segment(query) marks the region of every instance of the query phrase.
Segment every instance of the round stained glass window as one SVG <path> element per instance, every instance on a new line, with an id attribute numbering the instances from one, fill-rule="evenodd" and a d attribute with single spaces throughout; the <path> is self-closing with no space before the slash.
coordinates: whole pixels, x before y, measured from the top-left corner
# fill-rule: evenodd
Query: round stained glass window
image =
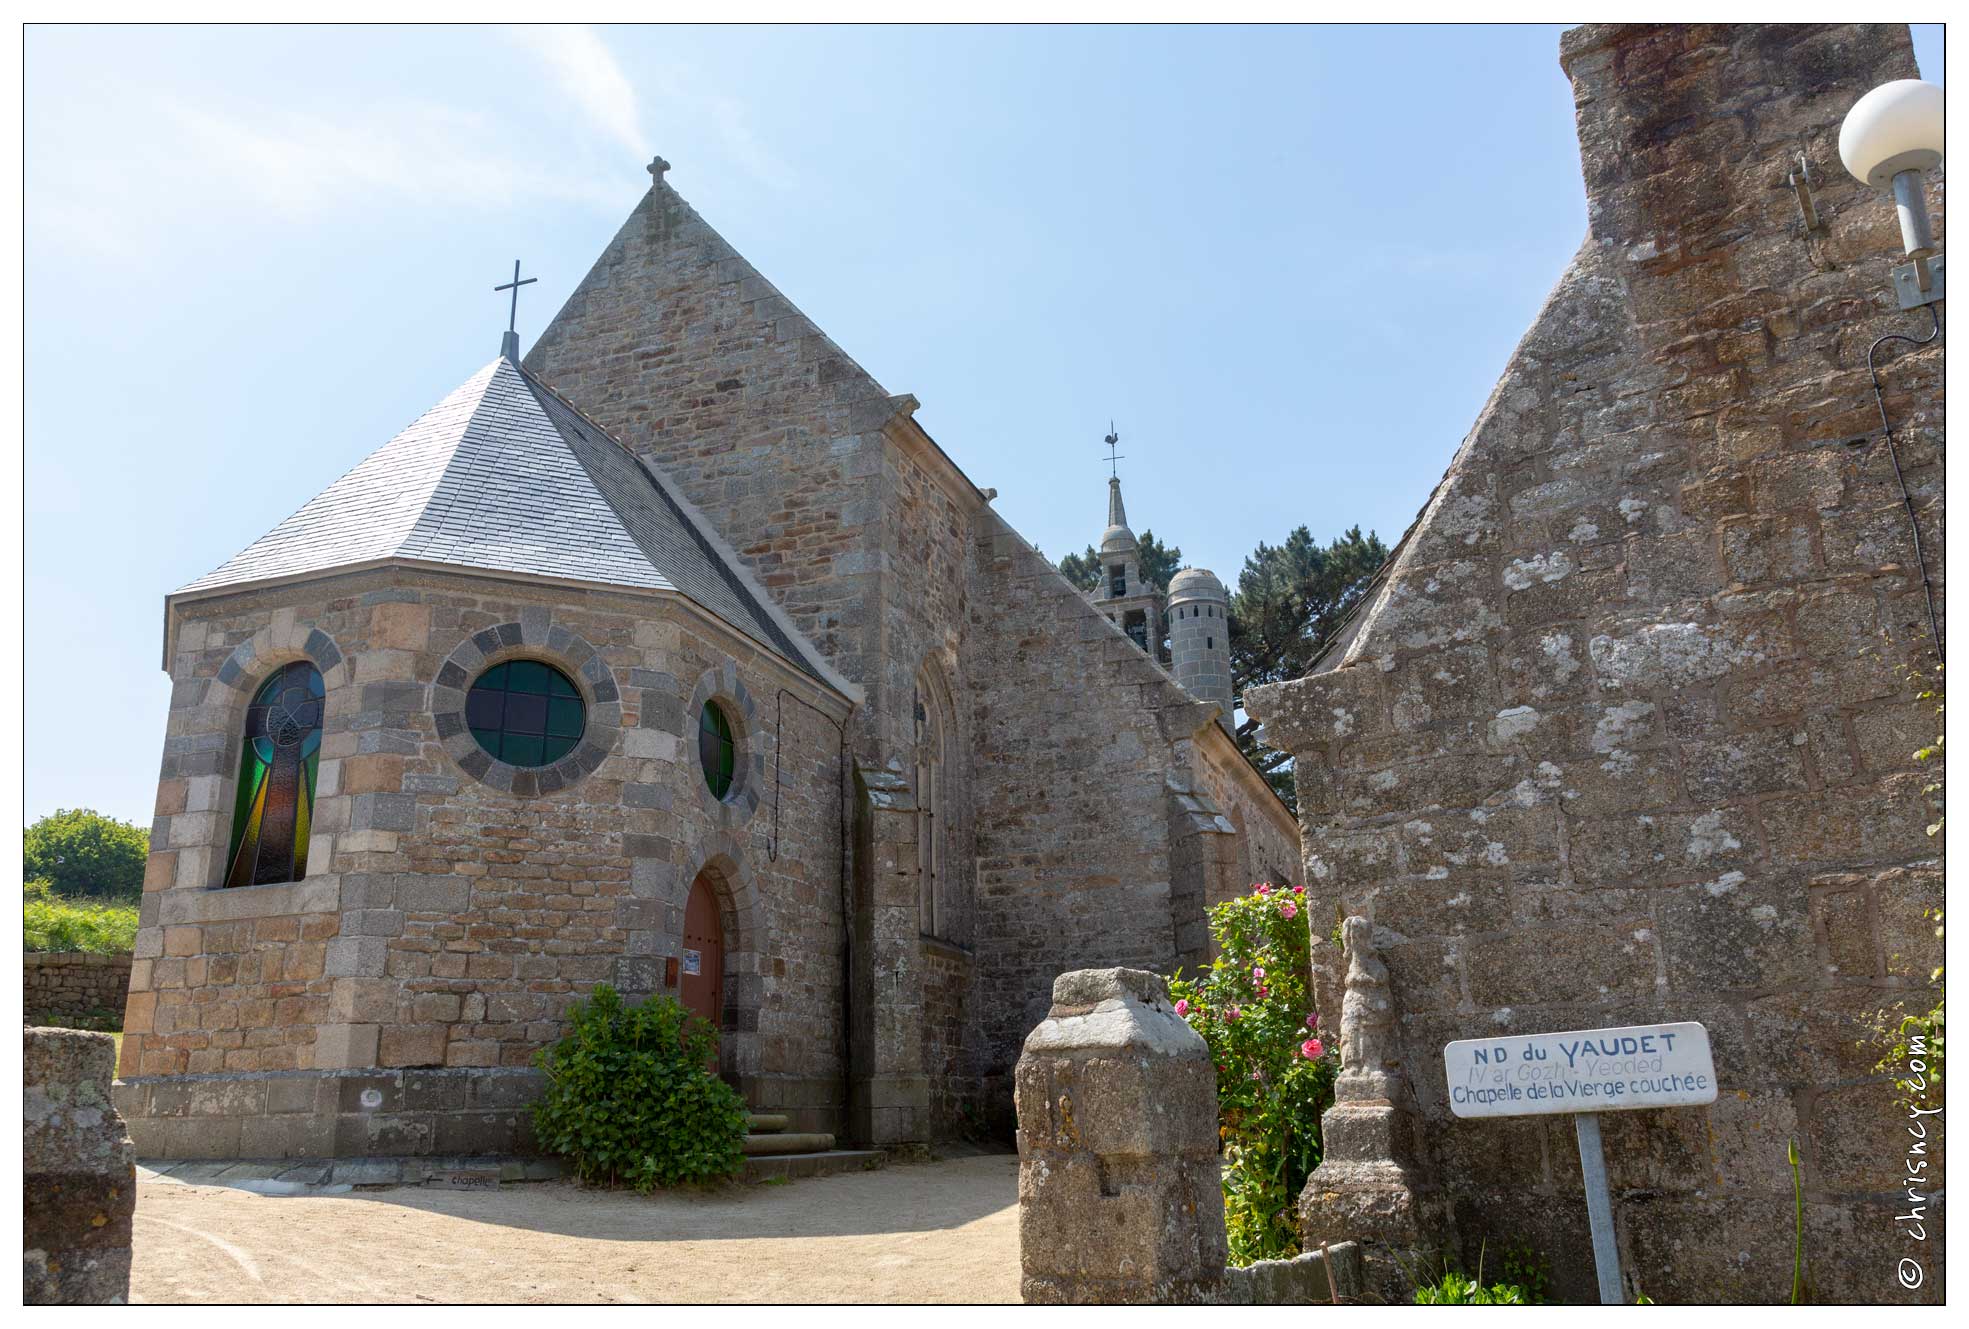
<path id="1" fill-rule="evenodd" d="M 700 714 L 699 747 L 700 762 L 708 786 L 716 798 L 723 800 L 731 790 L 734 781 L 736 748 L 731 723 L 722 708 L 714 701 L 705 703 Z"/>
<path id="2" fill-rule="evenodd" d="M 585 706 L 579 691 L 564 673 L 538 660 L 514 660 L 487 669 L 472 686 L 466 698 L 466 723 L 482 750 L 496 759 L 518 767 L 545 767 L 563 758 L 578 745 L 585 728 Z"/>

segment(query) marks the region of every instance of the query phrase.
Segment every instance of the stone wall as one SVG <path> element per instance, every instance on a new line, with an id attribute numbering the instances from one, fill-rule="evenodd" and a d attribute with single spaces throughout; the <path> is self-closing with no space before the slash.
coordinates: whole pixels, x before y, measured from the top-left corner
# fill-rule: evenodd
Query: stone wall
<path id="1" fill-rule="evenodd" d="M 345 1071 L 520 1069 L 560 1033 L 568 1005 L 605 980 L 632 998 L 671 987 L 689 886 L 703 872 L 721 900 L 726 944 L 723 1068 L 758 1110 L 789 1112 L 800 1129 L 838 1129 L 846 1097 L 842 1013 L 842 731 L 850 706 L 836 692 L 681 600 L 541 587 L 483 577 L 401 571 L 348 574 L 307 587 L 220 596 L 184 605 L 172 639 L 173 702 L 128 1007 L 123 1065 L 134 1132 L 146 1154 L 287 1156 L 444 1151 L 434 1119 L 416 1112 L 472 1108 L 471 1074 L 420 1078 L 439 1096 L 393 1111 L 344 1110 Z M 324 674 L 326 709 L 307 878 L 295 883 L 220 889 L 245 703 L 274 666 L 312 658 Z M 588 705 L 588 733 L 568 763 L 537 774 L 489 763 L 458 719 L 466 686 L 486 665 L 517 656 L 547 660 L 578 681 Z M 693 753 L 697 710 L 715 695 L 738 728 L 739 780 L 723 803 L 710 796 Z M 164 1093 L 152 1080 L 188 1076 L 201 1089 Z M 299 1087 L 272 1083 L 305 1071 L 320 1083 Z"/>
<path id="2" fill-rule="evenodd" d="M 1245 891 L 1256 882 L 1297 883 L 1302 867 L 1298 827 L 1261 774 L 1252 766 L 1229 736 L 1200 731 L 1192 747 L 1193 785 L 1216 805 L 1236 830 L 1237 870 L 1233 893 Z"/>
<path id="3" fill-rule="evenodd" d="M 24 1130 L 21 1175 L 24 1197 L 24 1301 L 28 1304 L 122 1304 L 128 1299 L 136 1179 L 132 1144 L 110 1099 L 115 1067 L 114 1042 L 107 1034 L 33 1027 L 24 1030 Z"/>
<path id="4" fill-rule="evenodd" d="M 1054 977 L 1069 970 L 1119 965 L 1169 973 L 1182 957 L 1200 958 L 1205 948 L 1202 882 L 1195 883 L 1181 912 L 1170 832 L 1171 800 L 1189 778 L 1188 742 L 1215 714 L 1216 707 L 1191 699 L 1020 536 L 995 517 L 981 532 L 971 601 L 997 622 L 966 641 L 974 711 L 973 786 L 978 830 L 976 1075 L 986 1100 L 1000 1105 L 1024 1035 L 1045 1016 Z"/>
<path id="5" fill-rule="evenodd" d="M 81 952 L 25 952 L 24 956 L 23 1011 L 32 1017 L 45 1020 L 55 1017 L 81 1017 L 108 1012 L 121 1016 L 129 989 L 132 959 L 129 955 L 104 955 Z"/>
<path id="6" fill-rule="evenodd" d="M 870 768 L 911 770 L 917 678 L 924 667 L 938 669 L 954 697 L 966 689 L 958 643 L 965 622 L 970 522 L 985 500 L 911 418 L 915 399 L 891 395 L 793 306 L 660 178 L 526 358 L 528 366 L 669 476 L 731 544 L 737 555 L 835 668 L 864 690 L 852 724 L 851 747 Z M 944 807 L 950 929 L 926 939 L 914 883 L 914 831 L 900 819 L 876 819 L 883 869 L 858 877 L 864 892 L 859 943 L 869 951 L 869 975 L 885 975 L 884 1000 L 865 988 L 857 1137 L 878 1141 L 927 1139 L 930 1098 L 953 1102 L 964 1091 L 947 1078 L 948 1055 L 935 1031 L 964 1025 L 970 985 L 966 964 L 973 888 L 970 804 L 960 788 L 968 747 L 968 714 L 958 713 L 945 766 L 958 781 Z M 889 1001 L 890 981 L 911 999 Z"/>
<path id="7" fill-rule="evenodd" d="M 986 506 L 986 500 L 914 420 L 915 398 L 890 394 L 755 269 L 660 177 L 529 354 L 526 365 L 671 477 L 834 666 L 865 691 L 850 730 L 866 803 L 857 810 L 867 842 L 854 856 L 856 1122 L 852 1133 L 877 1142 L 928 1138 L 975 1120 L 988 1100 L 1002 1121 L 1019 1038 L 1044 1009 L 1052 975 L 1080 964 L 1167 964 L 1200 948 L 1200 906 L 1189 909 L 1183 943 L 1174 940 L 1167 781 L 1188 763 L 1171 748 L 1195 732 L 1194 704 L 1099 615 Z M 942 808 L 950 924 L 931 938 L 918 906 L 914 707 L 923 670 L 940 675 L 954 703 Z M 1291 839 L 1290 819 L 1272 804 L 1265 834 Z"/>
<path id="8" fill-rule="evenodd" d="M 1271 743 L 1296 755 L 1311 907 L 1370 915 L 1383 948 L 1436 1179 L 1451 1197 L 1464 1244 L 1526 1238 L 1550 1253 L 1563 1293 L 1589 1299 L 1592 1270 L 1571 1124 L 1562 1118 L 1458 1121 L 1446 1105 L 1440 1048 L 1455 1037 L 1697 1019 L 1709 1028 L 1724 1094 L 1712 1108 L 1610 1115 L 1605 1145 L 1630 1284 L 1660 1301 L 1784 1300 L 1791 1273 L 1790 1137 L 1803 1149 L 1808 1260 L 1819 1297 L 1878 1302 L 1940 1295 L 1939 1242 L 1928 1242 L 1930 1292 L 1902 1293 L 1892 1271 L 1909 1244 L 1892 1221 L 1906 1139 L 1869 1030 L 1877 1011 L 1927 1007 L 1939 948 L 1921 911 L 1941 904 L 1941 866 L 1913 750 L 1935 733 L 1935 717 L 1895 668 L 1935 659 L 1906 517 L 1866 376 L 1867 347 L 1886 333 L 1926 334 L 1928 314 L 1897 312 L 1886 274 L 1900 254 L 1893 206 L 1846 176 L 1835 149 L 1843 114 L 1871 86 L 1916 74 L 1902 26 L 1575 28 L 1562 42 L 1577 108 L 1591 230 L 1342 646 L 1311 677 L 1247 695 Z M 1886 404 L 1939 594 L 1942 502 L 1940 345 L 1882 352 Z M 1801 150 L 1810 162 L 1824 232 L 1808 236 L 1784 177 Z"/>

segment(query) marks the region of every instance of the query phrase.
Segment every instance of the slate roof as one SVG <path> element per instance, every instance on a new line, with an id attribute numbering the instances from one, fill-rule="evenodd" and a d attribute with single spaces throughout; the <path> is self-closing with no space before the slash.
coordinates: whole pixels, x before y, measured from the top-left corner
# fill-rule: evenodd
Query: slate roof
<path id="1" fill-rule="evenodd" d="M 175 594 L 206 592 L 395 558 L 633 588 L 677 591 L 823 680 L 816 651 L 767 611 L 760 596 L 712 536 L 651 469 L 514 362 L 501 356 L 236 557 Z"/>

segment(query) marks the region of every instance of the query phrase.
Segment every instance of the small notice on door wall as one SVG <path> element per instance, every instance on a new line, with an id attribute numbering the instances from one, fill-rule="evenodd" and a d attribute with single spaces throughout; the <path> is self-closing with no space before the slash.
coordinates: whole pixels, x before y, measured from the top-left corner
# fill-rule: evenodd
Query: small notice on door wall
<path id="1" fill-rule="evenodd" d="M 696 950 L 686 949 L 683 954 L 683 971 L 686 975 L 697 976 L 701 974 L 701 953 Z"/>

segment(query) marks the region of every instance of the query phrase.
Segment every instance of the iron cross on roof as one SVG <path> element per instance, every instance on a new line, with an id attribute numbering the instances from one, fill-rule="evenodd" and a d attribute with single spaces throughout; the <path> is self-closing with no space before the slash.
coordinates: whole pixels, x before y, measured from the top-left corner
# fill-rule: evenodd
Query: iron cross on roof
<path id="1" fill-rule="evenodd" d="M 519 287 L 537 282 L 537 278 L 520 279 L 520 260 L 515 259 L 514 278 L 512 282 L 495 286 L 495 292 L 509 290 L 513 292 L 509 312 L 509 326 L 507 330 L 508 334 L 516 332 L 517 293 Z"/>
<path id="2" fill-rule="evenodd" d="M 1104 441 L 1110 452 L 1111 474 L 1118 477 L 1118 460 L 1125 459 L 1125 454 L 1118 454 L 1115 450 L 1118 444 L 1119 436 L 1111 419 L 1110 430 Z"/>

